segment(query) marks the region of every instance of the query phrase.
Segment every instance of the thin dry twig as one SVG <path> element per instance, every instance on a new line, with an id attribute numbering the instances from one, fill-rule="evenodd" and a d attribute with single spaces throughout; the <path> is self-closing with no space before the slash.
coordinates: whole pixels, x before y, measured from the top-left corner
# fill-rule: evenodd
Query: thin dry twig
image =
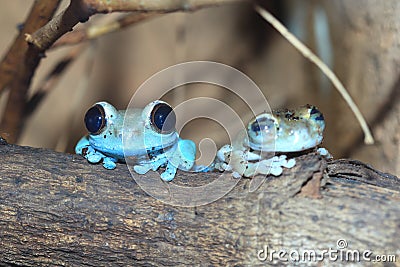
<path id="1" fill-rule="evenodd" d="M 152 12 L 144 13 L 139 13 L 135 12 L 123 16 L 111 22 L 104 25 L 94 25 L 75 30 L 64 35 L 49 48 L 52 49 L 67 45 L 72 45 L 84 42 L 85 41 L 94 39 L 107 34 L 113 32 L 123 29 L 134 24 L 142 21 L 160 16 L 162 14 Z"/>
<path id="2" fill-rule="evenodd" d="M 128 11 L 151 12 L 168 13 L 172 12 L 181 11 L 187 12 L 190 11 L 194 11 L 202 8 L 221 5 L 228 4 L 234 2 L 242 2 L 245 0 L 170 0 L 154 1 L 132 0 L 128 1 L 124 0 L 113 0 L 109 1 L 89 0 L 82 0 L 86 6 L 96 10 L 96 13 L 106 13 L 120 11 Z"/>
<path id="3" fill-rule="evenodd" d="M 343 85 L 337 77 L 329 67 L 322 61 L 307 47 L 298 39 L 278 20 L 274 17 L 271 13 L 259 6 L 255 6 L 255 10 L 268 22 L 284 37 L 297 49 L 302 53 L 304 57 L 308 59 L 318 67 L 329 79 L 342 96 L 346 102 L 353 112 L 359 123 L 365 135 L 364 140 L 365 144 L 374 144 L 374 139 L 368 126 L 364 118 L 359 109 Z"/>
<path id="4" fill-rule="evenodd" d="M 71 31 L 74 26 L 80 22 L 84 22 L 88 20 L 90 16 L 99 13 L 122 12 L 148 12 L 167 13 L 181 11 L 187 12 L 190 11 L 194 11 L 203 8 L 237 2 L 243 2 L 247 0 L 174 0 L 152 1 L 133 0 L 129 1 L 116 0 L 112 1 L 86 0 L 71 0 L 70 4 L 65 10 L 55 17 L 46 25 L 31 35 L 26 35 L 26 40 L 42 51 L 46 50 L 57 40 L 63 35 L 69 31 Z"/>

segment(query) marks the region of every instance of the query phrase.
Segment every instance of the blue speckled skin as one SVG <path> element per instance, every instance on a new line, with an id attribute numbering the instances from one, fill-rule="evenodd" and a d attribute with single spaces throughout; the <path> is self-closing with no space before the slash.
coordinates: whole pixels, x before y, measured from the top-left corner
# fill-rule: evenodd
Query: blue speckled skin
<path id="1" fill-rule="evenodd" d="M 95 105 L 101 105 L 104 110 L 104 116 L 107 123 L 100 133 L 86 135 L 80 139 L 75 148 L 76 153 L 82 155 L 91 163 L 103 163 L 104 168 L 113 170 L 116 166 L 116 162 L 124 162 L 126 157 L 135 162 L 134 171 L 142 175 L 150 170 L 156 170 L 163 165 L 167 169 L 161 174 L 161 178 L 165 181 L 171 181 L 175 176 L 177 169 L 188 171 L 193 167 L 196 153 L 196 147 L 193 141 L 180 139 L 176 131 L 168 133 L 161 133 L 155 129 L 150 118 L 153 108 L 158 104 L 166 102 L 157 100 L 150 103 L 143 109 L 134 109 L 127 112 L 124 110 L 117 110 L 110 104 L 106 102 L 99 102 Z M 125 113 L 127 115 L 124 124 Z"/>

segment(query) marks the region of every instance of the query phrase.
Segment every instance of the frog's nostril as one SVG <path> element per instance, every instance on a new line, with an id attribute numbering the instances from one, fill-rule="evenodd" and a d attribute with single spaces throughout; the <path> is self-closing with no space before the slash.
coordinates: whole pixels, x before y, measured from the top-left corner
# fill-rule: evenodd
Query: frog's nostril
<path id="1" fill-rule="evenodd" d="M 90 133 L 94 135 L 98 134 L 102 131 L 106 124 L 105 113 L 104 109 L 101 105 L 97 104 L 96 105 L 92 107 L 86 112 L 84 120 L 85 121 L 85 125 L 87 129 Z"/>
<path id="2" fill-rule="evenodd" d="M 172 108 L 168 104 L 164 103 L 160 103 L 155 106 L 154 107 L 151 113 L 151 121 L 152 125 L 154 125 L 157 131 L 161 133 L 166 134 L 173 132 L 175 129 L 176 120 L 176 116 Z"/>

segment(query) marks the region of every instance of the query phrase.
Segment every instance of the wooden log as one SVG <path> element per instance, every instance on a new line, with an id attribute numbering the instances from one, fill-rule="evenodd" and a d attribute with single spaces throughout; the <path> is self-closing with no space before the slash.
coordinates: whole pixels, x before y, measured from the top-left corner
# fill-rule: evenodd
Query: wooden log
<path id="1" fill-rule="evenodd" d="M 349 160 L 335 160 L 327 163 L 314 153 L 297 157 L 297 165 L 279 177 L 267 176 L 264 183 L 254 192 L 249 191 L 251 179 L 241 179 L 231 192 L 211 204 L 195 207 L 183 207 L 168 205 L 146 194 L 137 184 L 124 164 L 119 164 L 115 170 L 106 170 L 100 165 L 92 165 L 79 156 L 54 152 L 50 150 L 16 146 L 3 143 L 0 148 L 0 265 L 49 266 L 178 266 L 188 264 L 194 266 L 231 266 L 277 264 L 288 264 L 305 250 L 338 250 L 336 263 L 325 254 L 324 264 L 344 264 L 340 252 L 359 250 L 361 254 L 371 250 L 370 259 L 377 255 L 398 256 L 400 240 L 400 182 L 397 177 L 379 172 L 361 162 Z M 179 172 L 172 183 L 198 185 L 220 177 L 218 173 L 206 173 L 198 174 Z M 154 171 L 142 176 L 151 179 L 159 176 Z M 272 251 L 287 251 L 286 255 L 276 253 L 271 255 Z"/>

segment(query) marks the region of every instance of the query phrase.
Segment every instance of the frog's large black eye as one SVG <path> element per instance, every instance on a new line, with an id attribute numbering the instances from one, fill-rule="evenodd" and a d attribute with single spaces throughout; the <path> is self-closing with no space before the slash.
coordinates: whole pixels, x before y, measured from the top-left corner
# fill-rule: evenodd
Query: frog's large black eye
<path id="1" fill-rule="evenodd" d="M 155 105 L 151 113 L 151 115 L 150 120 L 156 131 L 165 134 L 173 132 L 175 130 L 176 118 L 175 114 L 173 110 L 168 104 L 164 103 L 160 103 L 156 105 Z"/>
<path id="2" fill-rule="evenodd" d="M 260 130 L 260 125 L 257 120 L 251 124 L 251 130 L 255 132 L 259 132 L 261 129 Z"/>
<path id="3" fill-rule="evenodd" d="M 86 112 L 84 120 L 85 124 L 86 127 L 89 132 L 94 135 L 98 134 L 102 131 L 106 124 L 105 112 L 103 107 L 98 104 L 92 107 Z"/>
<path id="4" fill-rule="evenodd" d="M 253 132 L 266 131 L 270 131 L 274 126 L 274 120 L 273 120 L 269 118 L 259 118 L 253 122 L 250 127 Z"/>

